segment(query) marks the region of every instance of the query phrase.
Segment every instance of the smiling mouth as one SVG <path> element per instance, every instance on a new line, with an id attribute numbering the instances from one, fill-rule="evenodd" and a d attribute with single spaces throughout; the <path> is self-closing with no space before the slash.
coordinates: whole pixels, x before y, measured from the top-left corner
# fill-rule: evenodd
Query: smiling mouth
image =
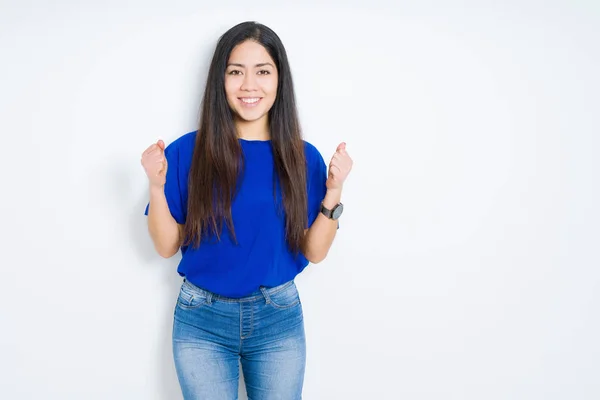
<path id="1" fill-rule="evenodd" d="M 259 102 L 262 98 L 258 97 L 254 97 L 256 98 L 239 98 L 240 101 L 245 105 L 252 106 L 258 104 Z"/>

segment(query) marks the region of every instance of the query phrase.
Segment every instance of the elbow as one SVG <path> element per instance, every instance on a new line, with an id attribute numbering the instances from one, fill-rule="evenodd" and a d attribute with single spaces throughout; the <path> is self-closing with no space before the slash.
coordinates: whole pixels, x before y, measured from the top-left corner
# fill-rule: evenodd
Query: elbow
<path id="1" fill-rule="evenodd" d="M 310 263 L 314 264 L 318 264 L 323 261 L 324 261 L 327 255 L 327 252 L 322 252 L 318 253 L 316 252 L 312 253 L 310 252 L 305 253 L 305 257 Z"/>
<path id="2" fill-rule="evenodd" d="M 330 242 L 326 244 L 318 240 L 310 239 L 308 235 L 305 235 L 305 239 L 301 246 L 302 252 L 304 256 L 309 262 L 313 264 L 317 264 L 325 260 L 331 247 L 331 243 Z"/>
<path id="3" fill-rule="evenodd" d="M 154 245 L 154 249 L 158 255 L 166 259 L 173 257 L 178 252 L 180 248 L 179 243 L 179 236 L 159 234 L 161 233 L 154 229 L 149 224 L 149 230 L 150 236 Z"/>
<path id="4" fill-rule="evenodd" d="M 165 248 L 157 246 L 155 246 L 155 249 L 158 254 L 162 257 L 166 259 L 173 257 L 178 251 L 178 248 L 172 249 L 174 248 Z"/>

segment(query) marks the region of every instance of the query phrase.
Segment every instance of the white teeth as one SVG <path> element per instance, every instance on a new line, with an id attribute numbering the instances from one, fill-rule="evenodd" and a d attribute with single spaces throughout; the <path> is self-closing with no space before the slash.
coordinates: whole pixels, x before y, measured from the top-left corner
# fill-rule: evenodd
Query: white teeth
<path id="1" fill-rule="evenodd" d="M 250 104 L 258 102 L 261 99 L 259 98 L 242 98 L 241 101 L 247 104 Z"/>

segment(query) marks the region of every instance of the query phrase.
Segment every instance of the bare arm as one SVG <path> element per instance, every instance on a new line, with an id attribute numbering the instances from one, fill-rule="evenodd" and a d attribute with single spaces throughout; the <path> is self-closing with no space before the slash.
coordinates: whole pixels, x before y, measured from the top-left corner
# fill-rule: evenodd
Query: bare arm
<path id="1" fill-rule="evenodd" d="M 326 257 L 331 247 L 337 232 L 338 225 L 338 221 L 328 218 L 320 212 L 308 230 L 306 230 L 302 247 L 302 251 L 307 260 L 315 264 L 323 261 Z M 353 162 L 346 150 L 346 143 L 340 143 L 329 164 L 329 171 L 326 183 L 327 190 L 323 200 L 323 204 L 326 208 L 331 209 L 341 201 L 343 184 L 352 168 Z"/>
<path id="2" fill-rule="evenodd" d="M 312 263 L 317 264 L 325 259 L 333 243 L 337 230 L 338 222 L 330 219 L 321 213 L 319 214 L 309 229 L 305 230 L 305 234 L 303 246 L 303 255 Z M 341 201 L 341 189 L 329 189 L 322 203 L 326 208 L 331 209 Z"/>
<path id="3" fill-rule="evenodd" d="M 180 238 L 182 237 L 183 225 L 177 223 L 170 213 L 163 187 L 150 186 L 150 198 L 148 214 L 148 229 L 155 248 L 159 255 L 165 258 L 170 258 L 178 252 L 180 245 Z"/>
<path id="4" fill-rule="evenodd" d="M 150 197 L 147 222 L 149 232 L 155 248 L 159 255 L 165 258 L 169 258 L 176 254 L 180 246 L 180 239 L 183 235 L 183 225 L 178 224 L 171 214 L 166 197 L 165 192 L 166 177 L 168 166 L 165 154 L 165 143 L 160 139 L 157 143 L 150 146 L 143 152 L 141 162 L 149 179 Z"/>

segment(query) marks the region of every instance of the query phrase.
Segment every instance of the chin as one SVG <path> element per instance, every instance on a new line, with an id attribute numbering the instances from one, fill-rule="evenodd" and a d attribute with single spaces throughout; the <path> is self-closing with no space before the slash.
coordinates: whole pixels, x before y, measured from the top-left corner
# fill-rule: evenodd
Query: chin
<path id="1" fill-rule="evenodd" d="M 258 115 L 255 114 L 245 113 L 236 112 L 236 117 L 240 120 L 244 122 L 255 122 L 267 117 L 267 113 L 263 113 Z"/>

